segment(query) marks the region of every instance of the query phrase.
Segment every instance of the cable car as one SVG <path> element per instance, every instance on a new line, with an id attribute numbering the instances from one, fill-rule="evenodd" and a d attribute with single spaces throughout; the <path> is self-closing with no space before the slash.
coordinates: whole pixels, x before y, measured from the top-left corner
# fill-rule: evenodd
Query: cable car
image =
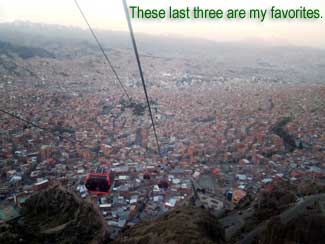
<path id="1" fill-rule="evenodd" d="M 110 176 L 109 177 L 110 171 L 105 167 L 98 167 L 95 172 L 92 172 L 88 174 L 85 181 L 85 185 L 88 191 L 89 192 L 94 194 L 101 195 L 108 194 L 110 190 L 111 185 Z"/>
<path id="2" fill-rule="evenodd" d="M 162 179 L 158 182 L 158 186 L 160 189 L 167 190 L 169 185 L 168 182 L 168 180 L 166 179 Z"/>
<path id="3" fill-rule="evenodd" d="M 145 172 L 143 176 L 143 179 L 146 180 L 150 180 L 151 178 L 149 172 Z"/>

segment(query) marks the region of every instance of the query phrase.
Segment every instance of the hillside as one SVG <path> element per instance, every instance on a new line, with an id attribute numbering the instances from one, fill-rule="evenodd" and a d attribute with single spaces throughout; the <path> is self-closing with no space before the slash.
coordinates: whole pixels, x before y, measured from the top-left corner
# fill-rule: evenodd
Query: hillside
<path id="1" fill-rule="evenodd" d="M 189 207 L 180 207 L 153 221 L 145 221 L 127 230 L 119 236 L 117 240 L 114 241 L 115 244 L 130 243 L 152 244 L 175 243 L 183 244 L 198 243 L 206 244 L 213 243 L 222 243 L 220 238 L 218 235 L 218 227 L 216 219 L 206 210 L 201 208 Z"/>
<path id="2" fill-rule="evenodd" d="M 32 196 L 26 201 L 22 210 L 23 217 L 19 221 L 12 223 L 0 225 L 0 243 L 67 243 L 71 244 L 76 243 L 103 243 L 106 239 L 106 226 L 101 216 L 91 203 L 82 200 L 73 193 L 65 189 L 60 186 L 56 186 Z"/>

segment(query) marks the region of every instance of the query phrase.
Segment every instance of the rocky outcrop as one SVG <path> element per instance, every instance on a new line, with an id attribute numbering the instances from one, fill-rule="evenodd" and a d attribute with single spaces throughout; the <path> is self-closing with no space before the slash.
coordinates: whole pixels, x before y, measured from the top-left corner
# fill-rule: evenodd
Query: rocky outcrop
<path id="1" fill-rule="evenodd" d="M 124 243 L 134 244 L 138 243 L 145 244 L 160 244 L 177 243 L 182 244 L 193 243 L 222 243 L 221 240 L 218 229 L 218 224 L 216 218 L 211 215 L 208 211 L 200 208 L 190 207 L 180 207 L 153 221 L 145 221 L 127 230 L 118 237 L 114 242 L 115 244 Z"/>
<path id="2" fill-rule="evenodd" d="M 290 190 L 283 186 L 279 187 L 280 186 L 275 186 L 275 190 L 274 188 L 271 192 L 265 191 L 261 191 L 258 196 L 255 203 L 254 208 L 255 206 L 255 216 L 261 221 L 277 215 L 287 208 L 297 200 L 296 196 L 294 192 Z"/>
<path id="3" fill-rule="evenodd" d="M 2 239 L 10 237 L 11 243 L 70 243 L 107 243 L 107 226 L 99 212 L 92 203 L 82 200 L 72 192 L 69 191 L 60 186 L 56 186 L 32 196 L 26 201 L 22 210 L 23 217 L 18 221 L 5 226 L 3 228 L 6 234 L 0 235 L 0 243 L 8 243 L 8 239 Z"/>
<path id="4" fill-rule="evenodd" d="M 325 216 L 317 215 L 310 215 L 306 216 L 300 216 L 294 219 L 286 224 L 282 224 L 280 220 L 276 218 L 272 219 L 268 225 L 262 239 L 259 243 L 264 244 L 280 244 L 293 243 L 316 244 L 321 244 L 325 243 L 325 237 L 324 233 L 325 227 Z"/>

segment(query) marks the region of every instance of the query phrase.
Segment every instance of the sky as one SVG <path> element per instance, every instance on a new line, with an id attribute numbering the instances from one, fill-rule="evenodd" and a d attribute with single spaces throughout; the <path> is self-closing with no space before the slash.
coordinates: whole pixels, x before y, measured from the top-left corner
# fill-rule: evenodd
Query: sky
<path id="1" fill-rule="evenodd" d="M 298 8 L 301 6 L 314 9 L 319 8 L 324 18 L 317 20 L 272 20 L 268 19 L 262 23 L 257 20 L 174 20 L 167 19 L 163 20 L 133 20 L 133 25 L 136 32 L 159 35 L 169 35 L 173 34 L 186 37 L 193 37 L 225 42 L 235 42 L 239 41 L 252 42 L 261 42 L 266 44 L 281 45 L 290 45 L 314 47 L 319 48 L 325 48 L 325 1 L 323 0 L 129 0 L 127 4 L 138 6 L 142 8 L 162 8 L 167 9 L 170 5 L 174 8 L 179 8 L 199 6 L 203 8 L 221 9 L 225 10 L 231 8 L 244 9 L 259 8 L 268 9 L 274 6 L 285 9 L 292 8 Z M 86 26 L 74 3 L 74 0 L 0 0 L 0 22 L 9 22 L 17 20 L 55 24 L 85 28 Z M 77 0 L 84 11 L 91 25 L 96 28 L 103 29 L 123 31 L 127 31 L 127 26 L 123 9 L 122 0 Z"/>

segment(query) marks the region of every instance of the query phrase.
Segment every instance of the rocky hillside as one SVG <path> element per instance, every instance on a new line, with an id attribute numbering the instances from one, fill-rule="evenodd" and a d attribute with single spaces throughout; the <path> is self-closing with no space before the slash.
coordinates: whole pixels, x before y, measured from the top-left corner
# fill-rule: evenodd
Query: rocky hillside
<path id="1" fill-rule="evenodd" d="M 22 210 L 23 217 L 19 221 L 0 226 L 0 243 L 67 243 L 71 244 L 76 243 L 107 243 L 106 225 L 99 212 L 94 207 L 92 203 L 82 200 L 73 193 L 64 189 L 60 186 L 56 186 L 31 197 L 27 200 Z"/>
<path id="2" fill-rule="evenodd" d="M 324 233 L 325 227 L 325 217 L 320 215 L 299 216 L 286 224 L 281 223 L 280 219 L 275 218 L 269 223 L 266 231 L 261 241 L 262 244 L 279 244 L 294 243 L 317 244 L 321 244 L 325 243 L 325 237 Z"/>
<path id="3" fill-rule="evenodd" d="M 26 59 L 36 58 L 40 58 L 53 59 L 55 58 L 54 54 L 42 48 L 38 48 L 22 46 L 6 42 L 0 40 L 0 83 L 4 81 L 5 82 L 14 82 L 18 79 L 22 79 L 33 78 L 37 77 L 34 71 L 30 70 L 30 69 L 26 64 Z"/>
<path id="4" fill-rule="evenodd" d="M 22 217 L 15 221 L 0 224 L 0 243 L 49 243 L 53 244 L 60 243 L 88 243 L 99 244 L 104 243 L 125 244 L 169 244 L 176 243 L 180 244 L 211 243 L 254 243 L 267 244 L 304 243 L 317 244 L 325 243 L 323 232 L 325 228 L 324 208 L 325 194 L 316 194 L 299 199 L 294 196 L 295 189 L 290 185 L 286 187 L 282 185 L 279 189 L 275 188 L 272 192 L 261 192 L 254 206 L 255 214 L 246 217 L 252 220 L 245 223 L 246 227 L 237 233 L 235 237 L 226 242 L 223 235 L 226 227 L 220 224 L 220 220 L 211 214 L 208 210 L 188 204 L 177 208 L 156 219 L 139 222 L 134 226 L 124 230 L 113 242 L 108 238 L 107 225 L 97 209 L 92 203 L 81 199 L 73 193 L 60 186 L 55 186 L 32 196 L 26 201 L 21 212 Z M 245 209 L 230 211 L 227 216 L 234 216 L 236 212 L 245 218 L 246 214 Z M 250 229 L 245 232 L 248 226 L 252 225 Z"/>
<path id="5" fill-rule="evenodd" d="M 159 244 L 176 243 L 180 244 L 211 243 L 222 243 L 218 234 L 218 226 L 216 218 L 211 215 L 208 211 L 200 208 L 190 207 L 180 207 L 153 221 L 145 221 L 127 230 L 119 236 L 117 240 L 114 241 L 115 244 L 129 243 L 130 244 Z"/>
<path id="6" fill-rule="evenodd" d="M 55 58 L 54 54 L 46 50 L 41 48 L 29 47 L 17 45 L 2 41 L 0 41 L 0 53 L 1 55 L 5 55 L 10 57 L 15 56 L 19 57 L 23 59 L 27 59 L 35 57 L 46 58 Z"/>

